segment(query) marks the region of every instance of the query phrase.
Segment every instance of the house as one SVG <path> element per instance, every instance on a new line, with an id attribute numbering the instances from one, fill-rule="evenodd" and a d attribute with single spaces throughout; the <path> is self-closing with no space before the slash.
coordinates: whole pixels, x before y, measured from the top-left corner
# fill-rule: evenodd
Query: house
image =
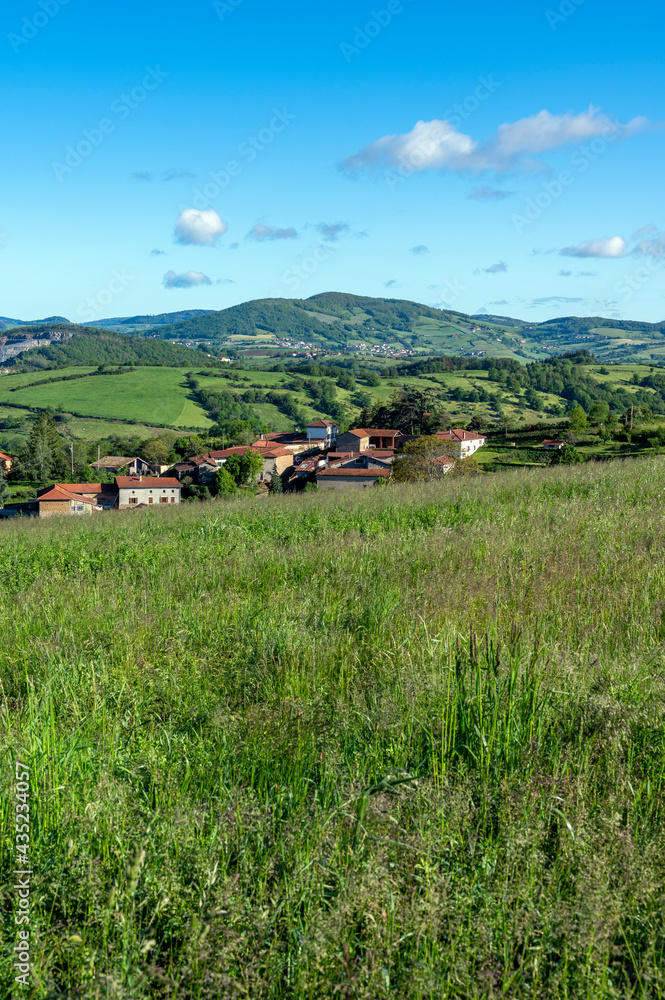
<path id="1" fill-rule="evenodd" d="M 542 445 L 543 450 L 554 450 L 561 451 L 564 446 L 564 442 L 550 439 L 544 439 Z"/>
<path id="2" fill-rule="evenodd" d="M 144 460 L 138 457 L 116 456 L 107 456 L 91 464 L 91 467 L 97 470 L 103 469 L 109 472 L 116 474 L 122 469 L 127 468 L 129 475 L 149 475 L 154 471 L 154 467 Z"/>
<path id="3" fill-rule="evenodd" d="M 334 468 L 377 469 L 385 469 L 390 470 L 393 458 L 392 452 L 389 459 L 378 458 L 374 452 L 364 452 L 351 455 L 333 462 L 328 454 L 327 468 Z"/>
<path id="4" fill-rule="evenodd" d="M 283 448 L 295 455 L 304 453 L 311 450 L 311 445 L 306 434 L 302 433 L 278 433 L 264 433 L 252 444 L 252 448 L 256 450 L 263 448 Z"/>
<path id="5" fill-rule="evenodd" d="M 364 451 L 372 449 L 384 450 L 397 448 L 403 436 L 399 430 L 357 428 L 344 433 L 337 438 L 336 446 L 339 451 Z"/>
<path id="6" fill-rule="evenodd" d="M 0 451 L 0 466 L 2 466 L 6 475 L 11 469 L 12 465 L 15 460 L 16 456 L 9 453 L 5 453 L 4 451 Z"/>
<path id="7" fill-rule="evenodd" d="M 288 488 L 291 490 L 296 490 L 304 488 L 307 482 L 316 483 L 316 475 L 318 471 L 326 466 L 326 459 L 322 455 L 317 457 L 304 459 L 295 465 L 293 472 L 288 481 Z"/>
<path id="8" fill-rule="evenodd" d="M 451 453 L 461 458 L 465 458 L 471 456 L 486 443 L 486 438 L 474 432 L 461 429 L 454 429 L 446 431 L 438 431 L 435 436 L 442 440 L 451 442 Z"/>
<path id="9" fill-rule="evenodd" d="M 115 477 L 115 485 L 117 489 L 117 505 L 119 509 L 128 509 L 141 504 L 148 505 L 170 505 L 179 504 L 181 499 L 181 485 L 177 478 L 166 477 L 141 476 Z"/>
<path id="10" fill-rule="evenodd" d="M 113 484 L 90 483 L 78 484 L 56 483 L 37 492 L 37 512 L 39 517 L 47 517 L 59 514 L 80 515 L 90 514 L 104 510 L 108 510 L 115 506 L 117 499 L 117 490 Z"/>
<path id="11" fill-rule="evenodd" d="M 316 482 L 319 489 L 339 488 L 363 488 L 374 486 L 379 479 L 387 480 L 391 474 L 391 470 L 387 468 L 374 468 L 368 469 L 330 466 L 318 471 L 316 475 Z"/>
<path id="12" fill-rule="evenodd" d="M 318 420 L 308 424 L 306 428 L 308 443 L 313 442 L 321 448 L 329 448 L 335 446 L 339 432 L 339 425 L 333 422 L 326 420 Z"/>

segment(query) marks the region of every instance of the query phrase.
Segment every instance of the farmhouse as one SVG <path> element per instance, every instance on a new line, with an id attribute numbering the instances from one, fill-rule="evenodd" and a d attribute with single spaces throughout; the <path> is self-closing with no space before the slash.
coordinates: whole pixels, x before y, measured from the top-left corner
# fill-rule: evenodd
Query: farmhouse
<path id="1" fill-rule="evenodd" d="M 438 431 L 435 436 L 442 440 L 451 442 L 451 452 L 461 458 L 466 458 L 473 454 L 486 443 L 486 438 L 473 432 L 461 429 L 452 429 L 447 431 Z"/>
<path id="2" fill-rule="evenodd" d="M 564 442 L 550 439 L 544 439 L 541 447 L 545 450 L 552 450 L 561 451 L 564 446 Z"/>
<path id="3" fill-rule="evenodd" d="M 327 489 L 336 487 L 343 488 L 362 488 L 374 486 L 378 479 L 389 479 L 391 472 L 389 468 L 374 468 L 368 469 L 333 466 L 319 470 L 316 475 L 316 482 L 319 489 Z"/>
<path id="4" fill-rule="evenodd" d="M 320 447 L 325 448 L 334 447 L 339 433 L 339 425 L 330 421 L 321 419 L 310 423 L 306 427 L 308 442 L 313 442 Z"/>
<path id="5" fill-rule="evenodd" d="M 402 435 L 399 430 L 357 428 L 340 435 L 337 440 L 336 446 L 339 451 L 356 451 L 360 452 L 372 449 L 395 449 L 401 441 Z"/>
<path id="6" fill-rule="evenodd" d="M 12 465 L 15 460 L 16 456 L 5 452 L 0 450 L 0 465 L 4 470 L 7 475 L 11 469 Z"/>
<path id="7" fill-rule="evenodd" d="M 117 503 L 117 490 L 114 485 L 95 483 L 73 484 L 57 483 L 38 491 L 37 497 L 37 512 L 39 517 L 47 517 L 59 514 L 80 515 L 111 509 Z"/>
<path id="8" fill-rule="evenodd" d="M 117 492 L 117 505 L 119 509 L 127 509 L 141 504 L 148 505 L 180 504 L 181 487 L 180 483 L 176 478 L 142 476 L 126 477 L 115 476 L 115 481 Z"/>
<path id="9" fill-rule="evenodd" d="M 103 469 L 113 473 L 117 473 L 122 469 L 127 469 L 129 475 L 148 475 L 155 471 L 154 467 L 144 460 L 138 457 L 116 456 L 107 456 L 95 462 L 91 463 L 91 467 L 97 470 Z"/>

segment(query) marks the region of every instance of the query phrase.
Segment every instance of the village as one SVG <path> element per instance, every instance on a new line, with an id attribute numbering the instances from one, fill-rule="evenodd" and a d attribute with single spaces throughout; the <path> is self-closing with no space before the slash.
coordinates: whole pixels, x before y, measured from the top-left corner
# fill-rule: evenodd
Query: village
<path id="1" fill-rule="evenodd" d="M 394 429 L 356 428 L 341 433 L 339 424 L 320 418 L 307 424 L 304 432 L 261 434 L 251 445 L 241 445 L 194 455 L 171 466 L 154 466 L 139 457 L 107 456 L 91 464 L 91 469 L 113 475 L 113 482 L 53 483 L 37 491 L 34 499 L 5 505 L 0 511 L 0 519 L 25 516 L 85 515 L 112 511 L 171 507 L 182 503 L 184 486 L 209 487 L 217 474 L 234 455 L 240 460 L 250 453 L 256 454 L 252 484 L 260 496 L 273 491 L 277 482 L 279 492 L 297 492 L 307 488 L 330 489 L 366 489 L 391 478 L 396 455 L 404 444 L 415 438 Z M 441 460 L 443 472 L 449 471 L 455 460 L 470 457 L 485 444 L 485 436 L 463 428 L 437 432 L 435 436 L 445 443 Z M 0 451 L 0 461 L 7 473 L 10 469 L 14 456 Z"/>

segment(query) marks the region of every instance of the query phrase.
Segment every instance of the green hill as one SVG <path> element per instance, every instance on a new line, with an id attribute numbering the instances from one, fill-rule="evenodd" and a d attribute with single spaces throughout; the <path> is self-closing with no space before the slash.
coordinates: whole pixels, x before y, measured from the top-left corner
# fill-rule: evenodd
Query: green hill
<path id="1" fill-rule="evenodd" d="M 120 334 L 113 331 L 59 324 L 54 324 L 47 332 L 41 326 L 20 328 L 20 338 L 45 341 L 44 346 L 29 348 L 4 362 L 19 370 L 27 371 L 69 365 L 88 365 L 113 364 L 187 366 L 201 360 L 191 349 L 175 344 L 171 344 L 158 340 Z M 10 337 L 7 343 L 20 344 L 19 337 Z"/>

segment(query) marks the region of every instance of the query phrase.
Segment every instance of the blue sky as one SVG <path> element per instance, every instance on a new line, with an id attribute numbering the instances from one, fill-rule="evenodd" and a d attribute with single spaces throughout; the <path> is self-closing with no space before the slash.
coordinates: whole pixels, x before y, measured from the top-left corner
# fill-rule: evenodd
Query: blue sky
<path id="1" fill-rule="evenodd" d="M 600 315 L 656 321 L 665 319 L 665 216 L 662 175 L 665 143 L 661 49 L 665 15 L 654 0 L 629 10 L 613 0 L 443 5 L 425 0 L 339 1 L 326 5 L 240 0 L 89 3 L 81 0 L 5 0 L 0 13 L 3 91 L 3 155 L 0 161 L 0 315 L 29 319 L 61 313 L 74 321 L 193 308 L 219 308 L 263 296 L 304 297 L 331 290 L 415 300 L 472 313 L 478 310 L 539 320 L 558 315 Z"/>

